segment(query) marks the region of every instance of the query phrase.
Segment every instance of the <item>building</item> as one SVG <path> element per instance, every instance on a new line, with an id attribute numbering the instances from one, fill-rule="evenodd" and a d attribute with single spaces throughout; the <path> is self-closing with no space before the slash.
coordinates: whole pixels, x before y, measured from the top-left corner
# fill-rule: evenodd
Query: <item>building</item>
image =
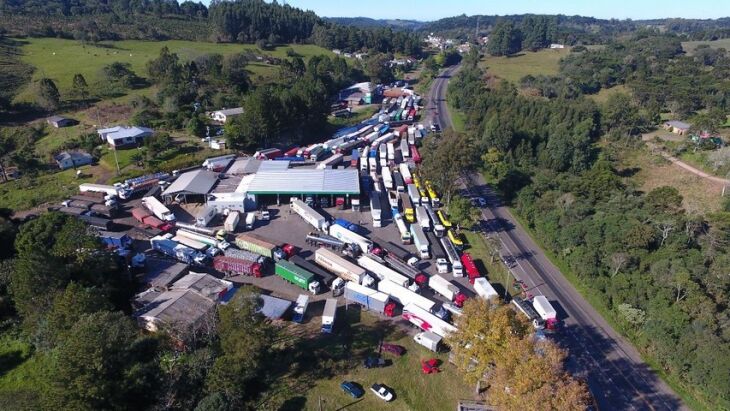
<path id="1" fill-rule="evenodd" d="M 146 261 L 146 271 L 142 282 L 148 287 L 160 291 L 166 291 L 178 280 L 189 273 L 189 265 L 167 259 L 148 257 Z"/>
<path id="2" fill-rule="evenodd" d="M 235 107 L 237 108 L 224 109 L 211 112 L 210 116 L 212 120 L 222 123 L 225 123 L 233 117 L 243 114 L 244 110 L 243 107 Z"/>
<path id="3" fill-rule="evenodd" d="M 349 105 L 372 104 L 373 98 L 379 91 L 379 87 L 376 87 L 374 83 L 368 82 L 360 82 L 362 83 L 357 83 L 347 88 L 340 91 L 339 96 L 339 101 L 347 101 Z"/>
<path id="4" fill-rule="evenodd" d="M 205 297 L 215 301 L 221 301 L 226 294 L 233 288 L 233 283 L 225 280 L 219 279 L 208 274 L 200 273 L 189 273 L 172 284 L 169 290 L 192 290 Z"/>
<path id="5" fill-rule="evenodd" d="M 292 305 L 291 301 L 267 295 L 261 293 L 259 296 L 261 303 L 256 312 L 261 314 L 271 320 L 276 320 L 281 319 L 286 312 Z"/>
<path id="6" fill-rule="evenodd" d="M 168 186 L 162 194 L 163 198 L 169 202 L 173 199 L 177 201 L 183 200 L 187 202 L 190 200 L 200 200 L 196 202 L 204 202 L 205 197 L 214 187 L 218 180 L 218 174 L 213 172 L 202 169 L 198 169 L 181 174 L 173 183 Z"/>
<path id="7" fill-rule="evenodd" d="M 47 123 L 52 126 L 56 128 L 71 126 L 77 123 L 75 120 L 68 118 L 60 116 L 51 116 L 46 119 Z"/>
<path id="8" fill-rule="evenodd" d="M 673 133 L 680 135 L 685 135 L 689 133 L 691 126 L 690 124 L 681 121 L 671 120 L 673 121 L 668 121 L 664 123 L 663 128 Z"/>
<path id="9" fill-rule="evenodd" d="M 74 168 L 93 163 L 93 157 L 89 154 L 85 152 L 81 151 L 64 151 L 55 156 L 54 159 L 61 170 L 65 170 L 70 168 Z"/>
<path id="10" fill-rule="evenodd" d="M 549 48 L 552 49 L 564 49 L 565 47 L 565 45 L 564 44 L 554 43 L 552 44 L 550 44 Z"/>
<path id="11" fill-rule="evenodd" d="M 457 46 L 457 51 L 462 54 L 467 53 L 469 53 L 471 49 L 471 44 L 469 43 L 463 43 Z"/>
<path id="12" fill-rule="evenodd" d="M 149 137 L 153 134 L 153 130 L 149 128 L 137 126 L 118 126 L 114 127 L 96 130 L 102 140 L 107 142 L 112 148 L 122 148 L 135 147 L 141 145 L 145 139 Z"/>

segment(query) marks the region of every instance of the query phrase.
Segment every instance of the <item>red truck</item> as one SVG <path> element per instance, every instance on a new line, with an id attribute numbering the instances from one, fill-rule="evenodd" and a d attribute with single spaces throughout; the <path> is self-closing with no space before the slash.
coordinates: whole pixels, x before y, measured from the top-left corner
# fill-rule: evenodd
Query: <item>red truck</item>
<path id="1" fill-rule="evenodd" d="M 470 254 L 466 252 L 461 255 L 461 261 L 464 268 L 468 276 L 470 284 L 474 284 L 475 279 L 480 277 L 480 274 Z"/>
<path id="2" fill-rule="evenodd" d="M 147 210 L 140 208 L 134 208 L 132 211 L 132 215 L 136 220 L 144 225 L 158 229 L 164 232 L 171 230 L 174 227 L 170 224 L 162 221 L 150 214 Z"/>
<path id="3" fill-rule="evenodd" d="M 220 255 L 213 258 L 213 268 L 228 275 L 243 275 L 252 276 L 259 278 L 263 276 L 261 264 L 245 259 Z"/>
<path id="4" fill-rule="evenodd" d="M 420 154 L 415 145 L 411 145 L 410 147 L 411 151 L 411 155 L 413 160 L 416 164 L 420 164 L 422 159 L 421 158 Z"/>

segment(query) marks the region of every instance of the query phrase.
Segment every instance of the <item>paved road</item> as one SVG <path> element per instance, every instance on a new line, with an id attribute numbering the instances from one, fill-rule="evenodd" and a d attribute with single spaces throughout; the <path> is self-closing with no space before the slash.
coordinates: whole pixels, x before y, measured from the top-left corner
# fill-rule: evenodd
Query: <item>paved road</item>
<path id="1" fill-rule="evenodd" d="M 544 294 L 557 310 L 563 325 L 556 339 L 570 351 L 568 367 L 571 372 L 587 381 L 601 410 L 670 410 L 687 409 L 675 393 L 647 367 L 635 348 L 623 338 L 592 308 L 549 260 L 504 206 L 479 174 L 474 173 L 463 178 L 470 192 L 486 197 L 489 207 L 482 209 L 483 223 L 488 235 L 498 236 L 502 244 L 502 253 L 514 256 L 517 264 L 512 270 L 513 274 L 530 286 L 532 294 Z M 429 98 L 429 105 L 434 104 L 431 114 L 442 128 L 450 128 L 452 124 L 445 101 L 447 83 L 458 67 L 448 69 L 434 81 Z"/>

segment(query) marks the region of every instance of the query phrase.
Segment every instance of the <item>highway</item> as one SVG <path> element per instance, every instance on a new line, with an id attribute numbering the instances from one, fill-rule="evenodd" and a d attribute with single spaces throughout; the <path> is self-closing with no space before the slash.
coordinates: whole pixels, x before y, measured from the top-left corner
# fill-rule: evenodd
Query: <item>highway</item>
<path id="1" fill-rule="evenodd" d="M 617 333 L 581 295 L 546 257 L 543 252 L 520 225 L 478 173 L 472 173 L 461 178 L 469 192 L 486 198 L 488 206 L 481 209 L 483 219 L 484 235 L 498 237 L 502 245 L 502 255 L 512 255 L 517 263 L 511 270 L 513 275 L 527 284 L 532 295 L 544 294 L 557 311 L 562 324 L 554 338 L 569 351 L 567 367 L 571 373 L 587 382 L 599 408 L 603 410 L 689 410 L 671 388 L 665 383 L 644 363 L 635 347 Z M 427 101 L 427 116 L 444 129 L 453 127 L 445 100 L 449 80 L 460 67 L 456 66 L 445 70 L 434 81 Z"/>

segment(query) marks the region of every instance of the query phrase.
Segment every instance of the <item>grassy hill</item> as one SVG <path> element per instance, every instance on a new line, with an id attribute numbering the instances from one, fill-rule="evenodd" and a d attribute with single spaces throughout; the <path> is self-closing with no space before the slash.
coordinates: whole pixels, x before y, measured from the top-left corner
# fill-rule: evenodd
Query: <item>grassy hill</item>
<path id="1" fill-rule="evenodd" d="M 22 87 L 31 78 L 33 67 L 22 62 L 19 47 L 21 44 L 17 41 L 8 38 L 0 37 L 0 99 L 11 99 L 15 92 Z"/>
<path id="2" fill-rule="evenodd" d="M 482 67 L 485 67 L 488 74 L 507 80 L 514 83 L 518 83 L 521 78 L 527 75 L 554 75 L 558 73 L 559 67 L 559 60 L 571 51 L 567 48 L 565 49 L 546 49 L 535 52 L 522 52 L 514 56 L 502 57 L 487 57 L 481 62 Z"/>
<path id="3" fill-rule="evenodd" d="M 718 39 L 720 40 L 708 41 L 692 41 L 682 42 L 682 47 L 684 51 L 690 55 L 692 55 L 694 51 L 699 45 L 706 44 L 713 48 L 725 48 L 726 50 L 730 50 L 730 39 Z"/>

